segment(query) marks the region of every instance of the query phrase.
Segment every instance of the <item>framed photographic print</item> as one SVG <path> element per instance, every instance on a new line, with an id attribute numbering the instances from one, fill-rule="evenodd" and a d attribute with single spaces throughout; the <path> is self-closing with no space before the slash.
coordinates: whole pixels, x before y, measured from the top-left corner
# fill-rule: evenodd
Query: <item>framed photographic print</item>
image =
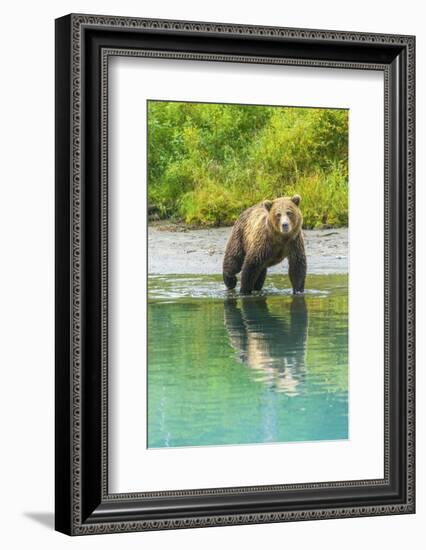
<path id="1" fill-rule="evenodd" d="M 415 137 L 414 36 L 405 36 L 72 14 L 56 20 L 56 530 L 73 535 L 414 513 L 414 141 Z"/>

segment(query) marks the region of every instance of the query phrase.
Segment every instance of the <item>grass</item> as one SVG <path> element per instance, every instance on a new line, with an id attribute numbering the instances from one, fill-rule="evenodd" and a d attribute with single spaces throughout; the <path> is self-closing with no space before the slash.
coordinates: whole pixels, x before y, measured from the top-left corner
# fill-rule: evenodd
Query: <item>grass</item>
<path id="1" fill-rule="evenodd" d="M 238 105 L 200 104 L 150 101 L 148 107 L 148 185 L 149 211 L 152 218 L 173 220 L 200 226 L 231 225 L 244 209 L 263 200 L 299 193 L 302 197 L 301 207 L 305 228 L 340 227 L 348 224 L 348 112 L 344 110 L 248 106 Z"/>

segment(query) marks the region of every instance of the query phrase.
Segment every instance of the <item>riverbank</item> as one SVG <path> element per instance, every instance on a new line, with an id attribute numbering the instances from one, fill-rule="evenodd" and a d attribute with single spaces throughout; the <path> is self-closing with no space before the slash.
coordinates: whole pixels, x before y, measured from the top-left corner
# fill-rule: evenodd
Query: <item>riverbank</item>
<path id="1" fill-rule="evenodd" d="M 222 274 L 222 263 L 225 247 L 232 228 L 226 227 L 203 229 L 189 229 L 184 226 L 174 225 L 167 222 L 156 222 L 149 225 L 148 230 L 148 274 Z M 308 274 L 334 274 L 348 272 L 348 228 L 343 228 L 333 229 L 304 230 L 308 267 Z M 281 264 L 269 269 L 269 273 L 281 273 L 283 268 Z"/>

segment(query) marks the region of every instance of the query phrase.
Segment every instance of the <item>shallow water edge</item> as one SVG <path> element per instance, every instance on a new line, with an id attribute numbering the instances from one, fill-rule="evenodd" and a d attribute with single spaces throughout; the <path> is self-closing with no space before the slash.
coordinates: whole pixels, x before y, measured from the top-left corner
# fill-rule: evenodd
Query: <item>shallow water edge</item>
<path id="1" fill-rule="evenodd" d="M 254 291 L 248 296 L 241 296 L 238 291 L 239 283 L 235 290 L 227 290 L 225 286 L 221 275 L 178 274 L 170 275 L 150 275 L 148 279 L 148 301 L 159 300 L 176 300 L 181 298 L 194 299 L 224 300 L 234 298 L 249 300 L 258 297 L 292 297 L 292 289 L 290 281 L 286 274 L 271 274 L 267 276 L 264 287 L 261 291 Z M 335 295 L 347 294 L 348 276 L 344 274 L 336 274 L 331 276 L 317 275 L 307 275 L 304 297 L 326 297 L 333 293 Z"/>

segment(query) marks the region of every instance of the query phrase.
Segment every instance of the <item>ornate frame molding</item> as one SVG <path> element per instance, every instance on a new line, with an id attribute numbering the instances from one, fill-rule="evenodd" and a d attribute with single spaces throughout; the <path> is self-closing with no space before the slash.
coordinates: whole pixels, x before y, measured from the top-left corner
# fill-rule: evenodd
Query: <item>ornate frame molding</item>
<path id="1" fill-rule="evenodd" d="M 57 21 L 57 55 L 62 63 L 61 52 L 69 62 L 69 87 L 64 100 L 69 102 L 70 115 L 68 140 L 71 153 L 65 170 L 69 170 L 69 202 L 65 201 L 70 214 L 69 234 L 70 316 L 65 322 L 69 329 L 69 369 L 61 386 L 69 382 L 70 406 L 66 414 L 57 404 L 57 417 L 65 414 L 69 421 L 69 453 L 57 447 L 57 461 L 65 461 L 59 475 L 69 482 L 68 504 L 63 503 L 62 492 L 57 499 L 57 529 L 74 535 L 254 523 L 296 521 L 342 517 L 353 517 L 414 512 L 414 258 L 414 186 L 415 80 L 414 37 L 405 36 L 269 27 L 84 15 L 71 15 Z M 107 465 L 108 375 L 107 331 L 108 309 L 108 219 L 107 212 L 108 190 L 108 149 L 107 144 L 108 102 L 108 58 L 116 55 L 178 59 L 277 64 L 376 70 L 383 71 L 385 79 L 385 380 L 385 476 L 383 480 L 346 481 L 342 482 L 148 493 L 109 494 Z M 398 94 L 405 94 L 406 114 L 406 135 L 396 137 L 390 110 L 397 94 L 392 85 L 392 66 L 390 62 L 340 61 L 325 59 L 205 53 L 106 46 L 101 48 L 100 61 L 101 100 L 100 131 L 100 229 L 101 251 L 100 281 L 101 297 L 100 329 L 101 363 L 101 472 L 99 485 L 103 504 L 115 506 L 115 512 L 94 513 L 88 517 L 84 502 L 85 476 L 83 471 L 84 421 L 84 323 L 85 309 L 84 280 L 87 275 L 84 243 L 89 226 L 85 224 L 84 180 L 85 148 L 83 123 L 86 115 L 83 98 L 87 99 L 87 83 L 84 78 L 85 32 L 106 29 L 121 32 L 163 33 L 189 36 L 193 35 L 286 41 L 332 45 L 369 45 L 375 48 L 391 47 L 405 57 L 406 66 L 405 85 L 400 83 Z M 391 203 L 391 149 L 395 150 L 395 138 L 404 152 L 398 160 L 405 163 L 405 195 L 402 199 L 402 218 L 405 222 L 401 235 L 405 235 L 406 294 L 403 301 L 405 311 L 399 313 L 406 319 L 404 357 L 406 368 L 405 390 L 406 456 L 405 502 L 387 504 L 355 506 L 337 506 L 264 512 L 199 515 L 178 518 L 118 520 L 116 509 L 122 503 L 135 503 L 145 498 L 221 495 L 231 494 L 242 496 L 263 491 L 276 492 L 387 486 L 391 483 L 390 474 L 390 421 L 392 404 L 391 385 L 391 287 L 390 272 L 394 241 L 389 229 L 389 221 L 394 214 Z M 61 352 L 57 358 L 57 377 L 62 378 L 64 356 Z M 61 173 L 57 177 L 57 193 L 63 193 Z M 57 138 L 57 148 L 63 148 L 66 140 Z M 66 78 L 66 67 L 57 80 Z M 59 229 L 58 234 L 60 241 L 64 230 Z M 64 444 L 59 436 L 59 447 Z M 65 212 L 59 208 L 58 216 Z"/>

